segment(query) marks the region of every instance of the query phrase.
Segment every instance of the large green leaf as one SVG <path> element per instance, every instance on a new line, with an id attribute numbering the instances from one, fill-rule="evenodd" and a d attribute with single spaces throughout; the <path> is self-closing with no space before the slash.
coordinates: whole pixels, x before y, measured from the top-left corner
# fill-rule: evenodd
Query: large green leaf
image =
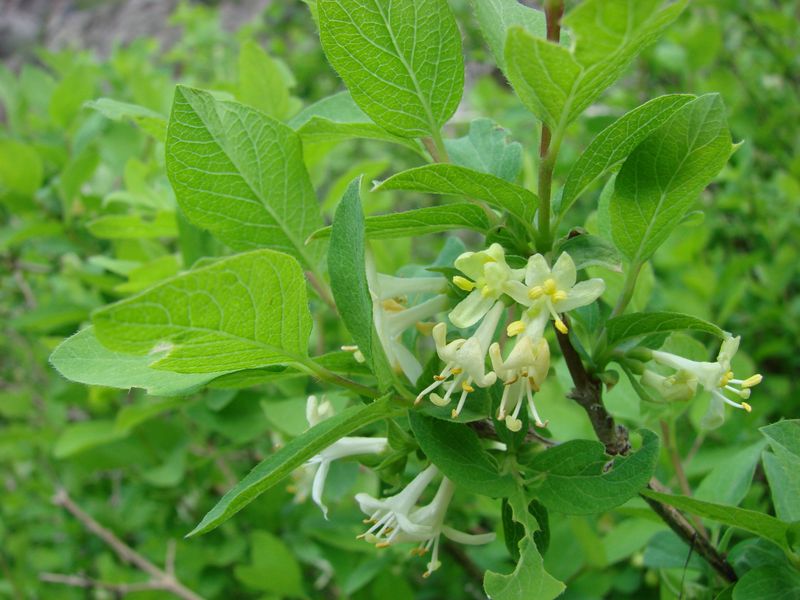
<path id="1" fill-rule="evenodd" d="M 470 229 L 484 233 L 489 229 L 488 219 L 484 211 L 478 206 L 461 202 L 383 215 L 368 217 L 364 220 L 365 234 L 368 239 L 385 239 L 416 236 L 457 229 Z M 326 238 L 331 235 L 332 227 L 328 226 L 313 233 L 312 238 Z"/>
<path id="2" fill-rule="evenodd" d="M 321 256 L 323 248 L 317 244 L 305 246 L 306 238 L 322 225 L 318 204 L 305 167 L 299 137 L 292 129 L 254 109 L 237 103 L 217 100 L 209 93 L 178 85 L 176 90 L 167 137 L 167 171 L 181 209 L 191 222 L 210 231 L 225 243 L 238 250 L 267 247 L 286 252 L 298 258 L 306 268 L 315 268 Z"/>
<path id="3" fill-rule="evenodd" d="M 651 431 L 643 429 L 641 433 L 643 440 L 642 448 L 629 456 L 615 458 L 612 465 L 601 443 L 588 440 L 573 440 L 547 450 L 535 456 L 528 466 L 527 474 L 535 496 L 551 510 L 568 514 L 593 514 L 609 510 L 624 503 L 645 487 L 653 475 L 659 451 L 658 437 Z"/>
<path id="4" fill-rule="evenodd" d="M 563 24 L 572 30 L 575 39 L 573 52 L 536 36 L 519 26 L 509 28 L 504 52 L 507 74 L 516 92 L 525 105 L 540 119 L 555 130 L 561 130 L 581 113 L 610 85 L 619 78 L 637 54 L 653 42 L 670 23 L 676 19 L 686 4 L 686 0 L 681 0 L 658 9 L 661 0 L 588 0 L 579 5 L 563 19 Z"/>
<path id="5" fill-rule="evenodd" d="M 609 207 L 613 240 L 619 249 L 635 264 L 651 256 L 681 221 L 699 194 L 719 172 L 728 160 L 733 148 L 722 101 L 718 95 L 709 93 L 684 105 L 660 128 L 643 141 L 626 160 L 616 179 L 614 192 Z"/>
<path id="6" fill-rule="evenodd" d="M 364 219 L 359 194 L 361 178 L 356 178 L 348 187 L 336 211 L 333 224 L 328 259 L 328 269 L 330 274 L 332 291 L 340 315 L 371 370 L 375 374 L 381 388 L 386 390 L 392 381 L 392 371 L 375 328 L 373 316 L 373 305 L 366 273 Z"/>
<path id="7" fill-rule="evenodd" d="M 732 600 L 800 600 L 800 572 L 783 565 L 766 565 L 751 570 L 744 574 L 734 587 L 732 594 Z"/>
<path id="8" fill-rule="evenodd" d="M 565 182 L 561 202 L 561 212 L 566 212 L 576 199 L 597 179 L 623 161 L 638 144 L 666 122 L 679 108 L 692 100 L 694 96 L 686 94 L 673 94 L 655 98 L 624 115 L 597 135 L 572 167 Z"/>
<path id="9" fill-rule="evenodd" d="M 378 124 L 392 133 L 407 137 L 421 137 L 436 134 L 457 108 L 463 91 L 464 71 L 460 33 L 446 0 L 319 0 L 317 4 L 322 45 L 328 59 L 344 81 L 357 104 Z"/>
<path id="10" fill-rule="evenodd" d="M 297 131 L 304 143 L 337 142 L 354 138 L 373 139 L 403 145 L 424 156 L 425 153 L 420 141 L 395 135 L 372 122 L 353 100 L 349 92 L 344 91 L 325 98 L 307 107 L 289 121 L 289 125 Z"/>
<path id="11" fill-rule="evenodd" d="M 514 481 L 509 474 L 500 474 L 497 466 L 492 459 L 483 449 L 476 433 L 465 424 L 453 422 L 426 416 L 416 411 L 410 411 L 409 417 L 412 430 L 421 449 L 440 470 L 459 487 L 475 493 L 496 497 L 507 497 L 515 491 Z"/>
<path id="12" fill-rule="evenodd" d="M 634 313 L 623 315 L 610 319 L 606 324 L 608 346 L 612 347 L 635 338 L 640 338 L 648 335 L 678 331 L 695 331 L 709 333 L 720 338 L 724 337 L 724 332 L 717 325 L 693 316 L 680 313 L 663 311 L 665 312 Z"/>
<path id="13" fill-rule="evenodd" d="M 788 548 L 787 533 L 789 525 L 769 515 L 757 511 L 703 501 L 692 498 L 661 493 L 650 490 L 644 490 L 640 493 L 645 496 L 693 514 L 734 527 L 742 529 L 771 541 L 783 548 Z"/>
<path id="14" fill-rule="evenodd" d="M 295 438 L 259 464 L 243 479 L 227 492 L 187 536 L 192 536 L 210 531 L 229 519 L 258 496 L 276 484 L 305 462 L 341 438 L 364 426 L 389 416 L 395 410 L 391 398 L 387 396 L 367 405 L 351 407 L 321 422 L 301 435 Z"/>
<path id="15" fill-rule="evenodd" d="M 225 372 L 194 374 L 186 374 L 154 369 L 149 366 L 154 357 L 150 355 L 133 355 L 116 352 L 108 349 L 99 342 L 95 336 L 93 327 L 88 327 L 63 341 L 53 352 L 50 358 L 51 364 L 66 378 L 83 384 L 128 389 L 136 387 L 146 390 L 148 394 L 159 396 L 178 396 L 190 393 Z"/>
<path id="16" fill-rule="evenodd" d="M 768 440 L 773 452 L 764 452 L 763 457 L 763 462 L 777 516 L 786 522 L 800 521 L 800 468 L 800 420 L 786 420 L 760 428 L 761 432 Z"/>
<path id="17" fill-rule="evenodd" d="M 505 45 L 508 31 L 510 27 L 515 26 L 521 27 L 535 36 L 541 38 L 546 38 L 546 20 L 543 12 L 524 5 L 517 0 L 469 0 L 482 32 L 498 66 L 505 71 Z"/>
<path id="18" fill-rule="evenodd" d="M 290 98 L 289 87 L 287 83 L 287 77 L 278 62 L 271 57 L 253 40 L 246 40 L 241 46 L 238 58 L 238 74 L 239 78 L 237 96 L 242 102 L 278 120 L 284 120 L 292 111 L 295 103 L 300 101 Z"/>
<path id="19" fill-rule="evenodd" d="M 602 237 L 589 234 L 581 234 L 561 240 L 555 245 L 553 255 L 557 256 L 566 251 L 574 261 L 576 269 L 582 269 L 593 266 L 600 266 L 613 271 L 621 272 L 622 267 L 620 254 L 611 242 Z"/>
<path id="20" fill-rule="evenodd" d="M 109 98 L 100 98 L 86 103 L 84 107 L 97 111 L 108 119 L 119 122 L 128 121 L 135 124 L 147 133 L 160 141 L 164 141 L 166 136 L 167 120 L 165 116 L 146 107 L 135 104 L 123 102 Z"/>
<path id="21" fill-rule="evenodd" d="M 438 194 L 455 195 L 483 201 L 498 209 L 507 211 L 527 225 L 531 222 L 538 203 L 536 195 L 524 188 L 495 176 L 459 166 L 448 164 L 433 164 L 407 170 L 394 175 L 376 186 L 375 191 L 392 190 L 407 190 Z"/>
<path id="22" fill-rule="evenodd" d="M 308 310 L 305 283 L 301 268 L 293 257 L 270 250 L 258 250 L 229 257 L 170 279 L 141 293 L 96 311 L 93 316 L 96 335 L 103 345 L 116 351 L 140 355 L 152 353 L 150 367 L 185 373 L 206 373 L 262 367 L 268 365 L 301 362 L 307 358 L 307 343 L 311 328 L 311 318 Z"/>
<path id="23" fill-rule="evenodd" d="M 535 541 L 536 534 L 541 530 L 541 526 L 528 509 L 528 501 L 522 490 L 517 490 L 508 498 L 514 520 L 522 525 L 525 532 L 519 542 L 519 558 L 514 570 L 508 574 L 487 571 L 484 577 L 484 590 L 489 597 L 495 600 L 550 600 L 559 596 L 565 589 L 565 585 L 547 572 L 544 567 L 543 559 Z"/>

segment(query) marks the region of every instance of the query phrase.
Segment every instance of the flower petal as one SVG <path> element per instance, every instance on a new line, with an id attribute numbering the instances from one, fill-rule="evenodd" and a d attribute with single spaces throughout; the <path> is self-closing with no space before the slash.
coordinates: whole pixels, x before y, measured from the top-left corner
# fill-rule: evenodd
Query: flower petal
<path id="1" fill-rule="evenodd" d="M 552 277 L 555 279 L 558 289 L 564 290 L 568 290 L 574 286 L 577 278 L 577 274 L 574 261 L 568 253 L 563 252 L 557 260 L 552 270 Z"/>
<path id="2" fill-rule="evenodd" d="M 330 461 L 321 461 L 315 474 L 312 486 L 312 492 L 311 497 L 313 501 L 321 510 L 326 521 L 328 512 L 327 506 L 323 503 L 322 498 L 325 483 L 330 466 Z"/>
<path id="3" fill-rule="evenodd" d="M 484 252 L 466 252 L 457 257 L 454 263 L 455 267 L 474 281 L 483 275 L 483 269 L 487 258 Z"/>
<path id="4" fill-rule="evenodd" d="M 529 288 L 521 282 L 513 280 L 505 283 L 502 290 L 516 302 L 525 306 L 531 306 L 532 301 L 528 295 Z"/>
<path id="5" fill-rule="evenodd" d="M 457 327 L 462 328 L 470 327 L 479 321 L 489 310 L 495 304 L 495 299 L 491 297 L 484 297 L 479 290 L 474 290 L 452 310 L 449 314 L 450 321 Z"/>
<path id="6" fill-rule="evenodd" d="M 415 356 L 401 342 L 393 342 L 392 347 L 396 363 L 402 370 L 405 375 L 412 384 L 416 383 L 422 373 L 422 366 Z"/>
<path id="7" fill-rule="evenodd" d="M 551 275 L 550 269 L 544 256 L 540 254 L 535 254 L 529 258 L 526 270 L 525 281 L 526 285 L 530 287 L 542 285 L 544 281 L 550 277 Z"/>
<path id="8" fill-rule="evenodd" d="M 605 287 L 605 283 L 601 278 L 596 278 L 580 282 L 569 290 L 567 299 L 553 303 L 557 312 L 566 312 L 582 306 L 590 304 L 603 294 Z"/>

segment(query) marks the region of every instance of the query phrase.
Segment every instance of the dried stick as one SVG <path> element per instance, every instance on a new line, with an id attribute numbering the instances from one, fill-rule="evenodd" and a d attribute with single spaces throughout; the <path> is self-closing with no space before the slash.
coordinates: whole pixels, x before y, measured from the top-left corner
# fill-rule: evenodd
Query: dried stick
<path id="1" fill-rule="evenodd" d="M 167 547 L 166 569 L 162 570 L 122 541 L 112 532 L 101 525 L 75 503 L 64 489 L 58 489 L 53 498 L 53 503 L 64 508 L 70 513 L 89 531 L 104 541 L 118 556 L 123 561 L 133 565 L 150 576 L 150 580 L 144 583 L 128 584 L 107 584 L 81 576 L 41 573 L 40 580 L 78 587 L 101 587 L 105 589 L 112 589 L 123 593 L 146 589 L 167 591 L 184 600 L 203 600 L 202 597 L 183 585 L 176 577 L 174 571 L 175 546 L 173 540 Z"/>

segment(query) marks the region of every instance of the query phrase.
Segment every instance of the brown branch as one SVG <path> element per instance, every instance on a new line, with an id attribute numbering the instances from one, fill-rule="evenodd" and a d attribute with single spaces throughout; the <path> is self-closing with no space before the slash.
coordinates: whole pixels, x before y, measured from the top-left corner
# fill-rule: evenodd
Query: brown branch
<path id="1" fill-rule="evenodd" d="M 133 565 L 150 576 L 150 580 L 142 584 L 127 584 L 141 586 L 146 584 L 148 587 L 140 589 L 157 589 L 169 592 L 185 600 L 203 600 L 201 596 L 186 587 L 177 579 L 172 571 L 174 567 L 174 548 L 168 546 L 167 557 L 167 570 L 162 570 L 122 541 L 112 532 L 104 527 L 85 512 L 73 501 L 64 489 L 58 489 L 53 498 L 53 503 L 64 508 L 70 513 L 89 531 L 104 541 L 118 556 L 123 561 Z M 50 578 L 43 581 L 82 587 L 102 587 L 109 589 L 107 584 L 88 579 L 82 576 L 76 576 L 42 573 Z M 71 579 L 72 583 L 66 581 Z M 56 581 L 53 577 L 60 580 Z"/>
<path id="2" fill-rule="evenodd" d="M 597 436 L 604 445 L 609 455 L 627 454 L 630 449 L 627 429 L 623 426 L 615 424 L 613 417 L 608 413 L 602 402 L 602 383 L 586 370 L 580 356 L 571 343 L 568 335 L 557 331 L 557 339 L 575 387 L 567 396 L 576 401 L 586 412 Z M 567 323 L 566 315 L 563 322 Z"/>
<path id="3" fill-rule="evenodd" d="M 732 566 L 728 561 L 725 555 L 720 553 L 707 538 L 699 534 L 686 517 L 675 508 L 645 496 L 641 495 L 655 513 L 680 537 L 691 547 L 695 549 L 718 574 L 728 582 L 736 582 L 738 577 Z M 670 491 L 659 483 L 656 479 L 652 479 L 648 488 L 661 493 Z"/>

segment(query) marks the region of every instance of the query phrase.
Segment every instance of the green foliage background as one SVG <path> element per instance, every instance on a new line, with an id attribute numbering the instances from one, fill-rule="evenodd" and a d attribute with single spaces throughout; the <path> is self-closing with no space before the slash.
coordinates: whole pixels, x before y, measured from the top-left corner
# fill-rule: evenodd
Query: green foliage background
<path id="1" fill-rule="evenodd" d="M 353 491 L 377 482 L 354 463 L 334 464 L 326 494 L 335 518 L 326 522 L 311 503 L 294 503 L 292 494 L 279 485 L 208 536 L 183 540 L 223 493 L 280 444 L 304 431 L 307 379 L 260 380 L 254 388 L 224 377 L 199 392 L 175 396 L 154 380 L 151 394 L 70 383 L 52 369 L 47 359 L 59 342 L 88 322 L 90 311 L 142 290 L 220 250 L 217 241 L 189 224 L 178 212 L 164 166 L 165 126 L 176 82 L 212 90 L 288 121 L 304 106 L 342 89 L 322 52 L 313 21 L 301 3 L 277 3 L 236 35 L 221 30 L 215 9 L 183 5 L 172 18 L 184 31 L 177 44 L 164 53 L 153 39 L 141 39 L 101 60 L 82 48 L 54 53 L 43 50 L 16 72 L 0 66 L 0 315 L 0 596 L 20 598 L 85 598 L 89 592 L 39 581 L 41 572 L 80 573 L 111 583 L 137 582 L 144 578 L 50 500 L 63 487 L 83 509 L 155 563 L 162 564 L 170 539 L 177 543 L 177 573 L 182 582 L 208 598 L 338 597 L 355 598 L 431 598 L 480 596 L 482 588 L 474 569 L 508 572 L 512 567 L 502 540 L 485 547 L 454 550 L 435 577 L 422 581 L 420 561 L 402 559 L 393 549 L 380 552 L 355 539 L 361 518 L 351 500 Z M 602 99 L 572 125 L 555 171 L 560 180 L 594 135 L 637 104 L 664 93 L 722 94 L 735 142 L 744 142 L 700 201 L 704 212 L 674 233 L 653 260 L 634 299 L 635 307 L 688 312 L 743 336 L 738 368 L 765 373 L 750 415 L 737 415 L 712 432 L 700 431 L 703 401 L 664 412 L 640 404 L 626 383 L 607 396 L 610 410 L 622 423 L 678 423 L 669 429 L 670 443 L 686 460 L 686 474 L 699 500 L 721 497 L 742 508 L 774 513 L 778 502 L 768 489 L 763 463 L 772 455 L 758 427 L 800 415 L 797 375 L 800 371 L 800 156 L 800 83 L 798 5 L 793 2 L 698 0 Z M 705 568 L 638 500 L 599 517 L 568 517 L 553 524 L 544 566 L 568 585 L 568 598 L 678 598 L 711 597 L 700 581 Z M 453 2 L 465 40 L 468 87 L 451 136 L 465 135 L 471 117 L 487 116 L 509 130 L 526 151 L 523 175 L 530 185 L 539 132 L 496 68 L 465 2 Z M 363 172 L 365 183 L 417 165 L 418 148 L 365 139 L 340 142 L 320 138 L 304 144 L 305 161 L 328 223 L 349 181 Z M 711 525 L 716 539 L 741 569 L 780 564 L 786 557 L 767 542 L 742 531 Z M 557 364 L 558 378 L 542 399 L 563 437 L 591 437 L 591 427 L 579 408 L 562 400 L 569 385 L 563 364 Z M 441 252 L 444 237 L 436 235 L 416 244 L 403 239 L 373 245 L 383 271 L 392 272 L 408 263 L 431 264 Z M 486 497 L 464 496 L 456 519 L 498 523 L 501 506 Z M 411 207 L 408 194 L 386 192 L 363 196 L 367 215 Z M 566 225 L 596 230 L 601 227 L 584 197 Z M 660 480 L 677 484 L 665 452 L 657 467 Z M 611 294 L 616 295 L 623 281 L 603 270 Z M 340 323 L 314 323 L 334 340 Z M 793 520 L 800 518 L 796 503 L 778 507 Z M 161 592 L 139 592 L 130 597 L 167 597 Z M 767 597 L 758 589 L 735 598 Z M 319 335 L 320 352 L 335 349 Z"/>

